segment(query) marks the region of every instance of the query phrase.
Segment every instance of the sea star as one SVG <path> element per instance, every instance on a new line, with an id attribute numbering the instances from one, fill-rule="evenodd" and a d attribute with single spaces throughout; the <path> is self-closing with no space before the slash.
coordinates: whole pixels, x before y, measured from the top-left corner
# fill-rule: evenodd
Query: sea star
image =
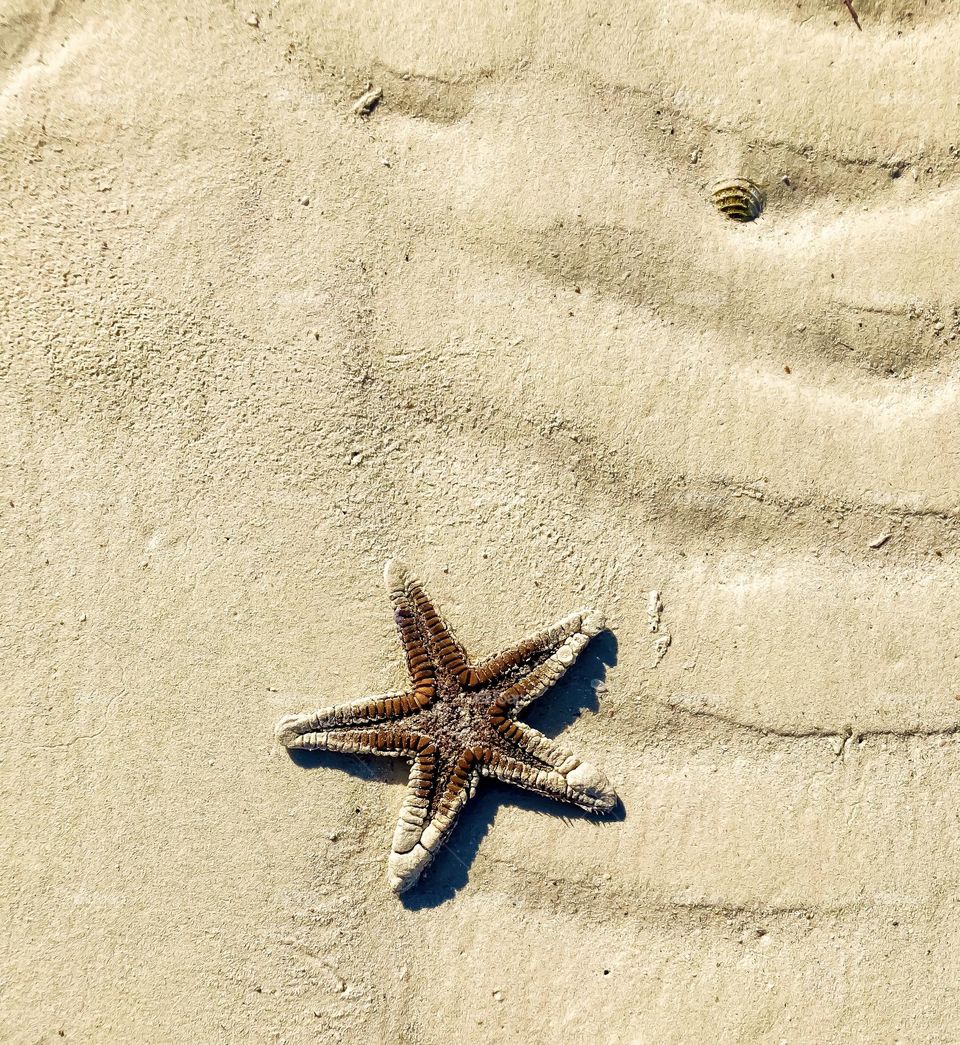
<path id="1" fill-rule="evenodd" d="M 601 615 L 583 610 L 479 663 L 472 664 L 418 581 L 393 559 L 386 564 L 384 575 L 413 688 L 280 719 L 275 730 L 280 743 L 289 749 L 324 750 L 400 757 L 412 764 L 388 863 L 388 883 L 397 894 L 410 887 L 434 858 L 482 776 L 488 776 L 601 813 L 613 810 L 619 800 L 602 771 L 514 717 L 559 680 L 592 638 L 606 627 Z"/>

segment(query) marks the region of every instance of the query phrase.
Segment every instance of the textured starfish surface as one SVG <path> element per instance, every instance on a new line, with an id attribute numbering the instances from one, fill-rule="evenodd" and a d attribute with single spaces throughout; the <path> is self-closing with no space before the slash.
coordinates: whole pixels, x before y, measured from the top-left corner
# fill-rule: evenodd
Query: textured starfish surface
<path id="1" fill-rule="evenodd" d="M 289 749 L 379 754 L 406 759 L 411 765 L 408 789 L 400 812 L 388 864 L 388 882 L 398 894 L 412 885 L 437 853 L 482 776 L 491 777 L 601 813 L 613 810 L 619 800 L 603 773 L 530 726 L 516 720 L 518 714 L 559 680 L 591 639 L 606 626 L 600 615 L 583 610 L 479 663 L 470 663 L 463 649 L 418 582 L 403 566 L 391 559 L 383 571 L 411 681 L 410 688 L 304 714 L 284 716 L 275 727 L 279 741 Z"/>

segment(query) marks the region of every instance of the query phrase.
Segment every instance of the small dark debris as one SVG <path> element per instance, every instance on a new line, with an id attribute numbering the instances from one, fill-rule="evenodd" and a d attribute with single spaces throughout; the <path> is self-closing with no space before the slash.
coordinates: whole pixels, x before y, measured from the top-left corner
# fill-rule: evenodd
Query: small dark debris
<path id="1" fill-rule="evenodd" d="M 862 31 L 862 27 L 851 0 L 842 0 L 848 10 L 858 30 Z"/>

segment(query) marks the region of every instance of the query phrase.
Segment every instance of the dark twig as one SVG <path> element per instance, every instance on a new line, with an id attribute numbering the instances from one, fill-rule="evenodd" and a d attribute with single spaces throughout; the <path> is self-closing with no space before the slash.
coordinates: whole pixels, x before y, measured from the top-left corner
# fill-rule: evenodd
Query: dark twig
<path id="1" fill-rule="evenodd" d="M 843 0 L 844 4 L 848 10 L 859 31 L 862 31 L 862 27 L 851 0 Z"/>

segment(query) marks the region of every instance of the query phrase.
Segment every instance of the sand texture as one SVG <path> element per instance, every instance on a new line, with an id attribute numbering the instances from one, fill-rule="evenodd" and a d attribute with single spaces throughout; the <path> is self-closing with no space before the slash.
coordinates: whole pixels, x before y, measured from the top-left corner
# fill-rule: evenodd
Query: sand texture
<path id="1" fill-rule="evenodd" d="M 0 399 L 3 717 L 0 760 L 3 932 L 0 1032 L 2 1042 L 403 1043 L 960 1043 L 960 382 L 960 10 L 947 0 L 859 0 L 860 33 L 839 0 L 714 0 L 266 3 L 5 0 L 0 6 Z M 400 900 L 386 886 L 386 860 L 407 772 L 393 760 L 324 754 L 298 764 L 273 739 L 279 716 L 403 687 L 403 665 L 381 576 L 391 554 L 414 567 L 473 655 L 484 656 L 586 604 L 611 621 L 529 722 L 604 769 L 623 801 L 623 816 L 604 819 L 487 781 L 423 881 Z M 706 195 L 713 180 L 739 175 L 766 186 L 764 215 L 743 226 L 720 218 Z"/>

